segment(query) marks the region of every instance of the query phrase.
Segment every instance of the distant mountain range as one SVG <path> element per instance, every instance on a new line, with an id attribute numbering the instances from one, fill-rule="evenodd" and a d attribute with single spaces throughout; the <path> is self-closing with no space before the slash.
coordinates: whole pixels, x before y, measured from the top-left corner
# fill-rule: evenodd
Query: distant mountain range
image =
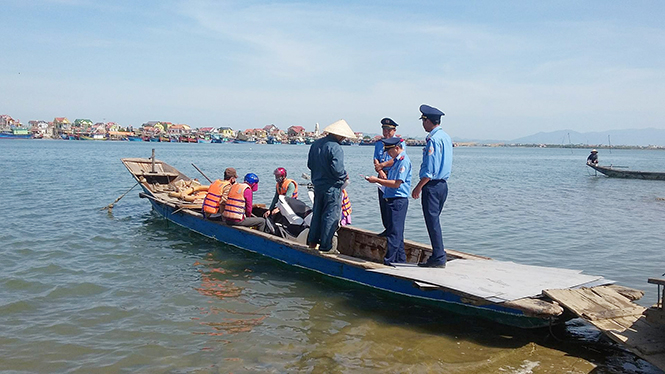
<path id="1" fill-rule="evenodd" d="M 560 144 L 564 145 L 571 144 L 587 144 L 591 146 L 602 145 L 645 146 L 665 146 L 665 129 L 646 128 L 648 129 L 636 129 L 614 130 L 599 132 L 592 132 L 582 133 L 571 130 L 562 130 L 551 132 L 540 132 L 532 135 L 511 140 L 477 140 L 452 138 L 456 142 L 500 143 L 539 144 Z"/>

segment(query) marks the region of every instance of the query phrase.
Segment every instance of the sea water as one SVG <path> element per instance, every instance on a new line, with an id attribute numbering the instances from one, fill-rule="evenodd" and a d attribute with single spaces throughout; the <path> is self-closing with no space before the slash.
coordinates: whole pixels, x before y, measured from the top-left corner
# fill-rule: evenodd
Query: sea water
<path id="1" fill-rule="evenodd" d="M 411 304 L 283 264 L 195 234 L 167 222 L 152 212 L 149 202 L 138 197 L 138 186 L 108 211 L 102 209 L 135 185 L 119 158 L 149 157 L 154 147 L 157 158 L 204 182 L 193 163 L 212 179 L 221 177 L 226 166 L 236 168 L 240 176 L 252 171 L 261 178 L 255 201 L 270 204 L 275 186 L 272 170 L 284 166 L 292 179 L 305 184 L 307 145 L 205 144 L 84 141 L 0 140 L 0 255 L 0 370 L 19 372 L 344 372 L 583 373 L 594 371 L 652 373 L 658 370 L 607 342 L 596 330 L 575 319 L 563 329 L 548 331 L 522 331 Z M 449 195 L 441 219 L 446 247 L 507 261 L 582 270 L 646 292 L 640 304 L 647 306 L 656 302 L 656 287 L 645 282 L 650 277 L 660 277 L 665 271 L 664 243 L 665 181 L 607 179 L 584 165 L 589 149 L 543 148 L 475 148 L 455 148 Z M 376 186 L 366 182 L 360 175 L 371 175 L 373 147 L 343 146 L 351 183 L 348 189 L 353 209 L 353 226 L 381 232 Z M 627 166 L 634 170 L 665 171 L 665 152 L 654 150 L 601 150 L 600 163 Z M 405 232 L 406 239 L 429 243 L 419 201 L 410 199 Z M 408 147 L 417 182 L 422 148 Z"/>

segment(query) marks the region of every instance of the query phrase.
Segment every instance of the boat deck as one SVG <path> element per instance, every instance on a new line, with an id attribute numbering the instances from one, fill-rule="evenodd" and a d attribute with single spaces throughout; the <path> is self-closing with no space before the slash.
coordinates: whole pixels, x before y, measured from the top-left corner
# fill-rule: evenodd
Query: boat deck
<path id="1" fill-rule="evenodd" d="M 565 289 L 583 286 L 591 286 L 614 283 L 600 276 L 581 275 L 581 271 L 557 268 L 525 265 L 495 260 L 489 260 L 483 261 L 458 259 L 449 261 L 445 269 L 437 268 L 422 268 L 409 264 L 396 264 L 396 267 L 389 267 L 371 270 L 432 285 L 456 290 L 494 302 L 499 303 L 530 297 L 540 296 L 545 288 Z"/>

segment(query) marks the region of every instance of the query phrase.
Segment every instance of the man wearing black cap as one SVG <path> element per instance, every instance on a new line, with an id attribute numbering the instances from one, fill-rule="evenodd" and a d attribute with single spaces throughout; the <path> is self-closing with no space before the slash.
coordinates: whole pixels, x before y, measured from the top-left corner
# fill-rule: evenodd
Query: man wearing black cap
<path id="1" fill-rule="evenodd" d="M 449 135 L 440 128 L 440 118 L 445 114 L 438 109 L 427 105 L 421 105 L 420 110 L 423 127 L 428 133 L 426 146 L 423 150 L 423 159 L 419 174 L 420 180 L 412 192 L 412 197 L 417 200 L 422 192 L 423 197 L 421 204 L 432 248 L 432 254 L 426 262 L 421 263 L 417 266 L 426 267 L 446 267 L 446 257 L 439 218 L 448 193 L 447 181 L 451 172 L 453 149 L 452 141 Z"/>
<path id="2" fill-rule="evenodd" d="M 385 178 L 371 176 L 366 179 L 371 183 L 378 183 L 384 187 L 383 199 L 386 206 L 387 216 L 386 236 L 387 242 L 386 253 L 384 257 L 384 264 L 389 265 L 392 263 L 402 263 L 406 262 L 406 257 L 404 249 L 404 229 L 408 205 L 408 199 L 411 183 L 411 161 L 402 147 L 403 140 L 399 138 L 391 137 L 382 140 L 383 148 L 390 156 L 393 164 Z"/>
<path id="3" fill-rule="evenodd" d="M 387 179 L 386 178 L 393 164 L 393 159 L 384 149 L 384 144 L 381 140 L 375 143 L 374 158 L 374 165 L 379 178 Z M 389 224 L 388 219 L 387 205 L 384 198 L 385 186 L 380 186 L 378 189 L 378 196 L 382 223 L 384 227 L 384 231 L 378 235 L 381 236 L 386 236 L 388 225 Z M 383 140 L 387 139 L 394 138 L 398 124 L 389 118 L 384 118 L 381 120 Z M 401 148 L 405 150 L 405 145 L 404 141 L 400 139 Z"/>

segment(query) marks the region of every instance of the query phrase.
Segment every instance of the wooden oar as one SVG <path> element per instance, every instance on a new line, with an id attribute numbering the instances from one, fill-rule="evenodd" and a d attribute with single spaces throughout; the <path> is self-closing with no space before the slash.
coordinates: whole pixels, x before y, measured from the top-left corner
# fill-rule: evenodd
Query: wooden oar
<path id="1" fill-rule="evenodd" d="M 212 184 L 214 182 L 204 174 L 196 165 L 192 163 L 191 165 L 200 173 Z"/>
<path id="2" fill-rule="evenodd" d="M 139 182 L 138 182 L 127 191 L 119 197 L 113 202 L 107 206 L 100 209 L 101 210 L 112 210 L 113 207 L 115 203 L 116 203 L 120 200 L 128 193 L 138 185 L 139 185 Z"/>

